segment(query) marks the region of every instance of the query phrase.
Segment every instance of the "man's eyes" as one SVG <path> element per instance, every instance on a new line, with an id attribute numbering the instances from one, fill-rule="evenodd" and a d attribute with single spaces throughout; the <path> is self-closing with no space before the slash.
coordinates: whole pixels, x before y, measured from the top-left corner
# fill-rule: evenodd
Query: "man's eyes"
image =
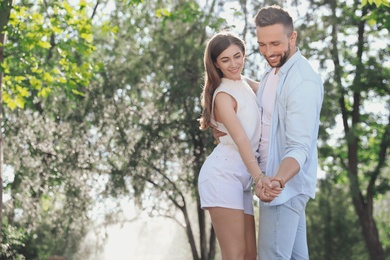
<path id="1" fill-rule="evenodd" d="M 280 44 L 280 42 L 275 42 L 270 44 L 273 46 L 279 46 Z M 261 47 L 265 47 L 267 45 L 263 44 L 258 44 L 260 48 Z"/>

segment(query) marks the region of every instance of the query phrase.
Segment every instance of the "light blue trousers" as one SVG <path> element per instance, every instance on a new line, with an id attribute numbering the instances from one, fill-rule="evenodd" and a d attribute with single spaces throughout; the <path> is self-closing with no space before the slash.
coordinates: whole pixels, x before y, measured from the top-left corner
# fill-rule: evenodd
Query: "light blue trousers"
<path id="1" fill-rule="evenodd" d="M 259 260 L 308 260 L 309 258 L 307 243 L 305 210 L 309 197 L 306 195 L 301 194 L 294 197 L 285 203 L 277 206 L 268 206 L 261 202 L 260 205 L 260 212 L 258 250 Z"/>

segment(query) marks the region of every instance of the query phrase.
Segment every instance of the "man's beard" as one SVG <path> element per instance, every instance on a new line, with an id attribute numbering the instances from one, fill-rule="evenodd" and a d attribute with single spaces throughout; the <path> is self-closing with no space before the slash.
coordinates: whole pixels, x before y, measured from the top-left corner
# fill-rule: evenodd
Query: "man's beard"
<path id="1" fill-rule="evenodd" d="M 290 44 L 288 44 L 288 49 L 281 58 L 278 64 L 274 66 L 269 62 L 267 58 L 266 59 L 269 64 L 272 68 L 279 68 L 283 66 L 285 64 L 289 57 L 291 51 L 290 46 Z"/>

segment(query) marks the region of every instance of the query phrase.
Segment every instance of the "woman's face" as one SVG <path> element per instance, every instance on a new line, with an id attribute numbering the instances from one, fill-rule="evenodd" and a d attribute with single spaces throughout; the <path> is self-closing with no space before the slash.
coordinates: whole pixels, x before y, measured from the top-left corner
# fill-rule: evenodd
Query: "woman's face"
<path id="1" fill-rule="evenodd" d="M 217 58 L 215 64 L 216 67 L 220 69 L 222 73 L 224 78 L 227 78 L 233 80 L 240 80 L 244 64 L 244 60 L 245 58 L 243 53 L 239 46 L 234 44 L 231 44 L 228 48 L 223 51 Z"/>

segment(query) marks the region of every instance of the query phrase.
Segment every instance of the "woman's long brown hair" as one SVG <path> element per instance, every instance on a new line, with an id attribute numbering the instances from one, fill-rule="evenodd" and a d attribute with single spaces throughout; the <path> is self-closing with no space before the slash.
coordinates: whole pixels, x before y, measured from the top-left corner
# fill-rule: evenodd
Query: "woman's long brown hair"
<path id="1" fill-rule="evenodd" d="M 241 50 L 245 57 L 245 45 L 244 41 L 237 36 L 231 32 L 226 31 L 218 33 L 211 38 L 207 44 L 204 55 L 205 77 L 205 82 L 203 90 L 201 97 L 202 103 L 202 115 L 200 119 L 200 129 L 205 130 L 209 127 L 211 123 L 212 103 L 214 93 L 217 87 L 220 85 L 223 75 L 220 69 L 216 67 L 215 63 L 216 63 L 218 56 L 232 44 L 237 45 Z"/>

